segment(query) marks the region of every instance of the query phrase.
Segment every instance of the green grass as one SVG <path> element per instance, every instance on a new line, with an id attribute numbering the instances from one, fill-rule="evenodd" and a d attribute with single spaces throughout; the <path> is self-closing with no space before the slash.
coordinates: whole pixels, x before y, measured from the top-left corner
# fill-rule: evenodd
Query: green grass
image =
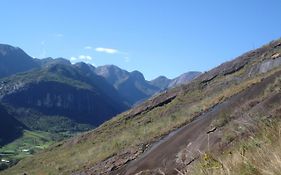
<path id="1" fill-rule="evenodd" d="M 23 135 L 23 136 L 4 146 L 0 148 L 0 154 L 4 154 L 6 155 L 1 155 L 0 158 L 3 159 L 10 161 L 11 162 L 7 165 L 10 166 L 16 163 L 20 160 L 26 157 L 28 157 L 35 153 L 36 153 L 48 147 L 56 141 L 53 138 L 52 134 L 46 132 L 38 131 L 32 131 L 24 130 Z"/>

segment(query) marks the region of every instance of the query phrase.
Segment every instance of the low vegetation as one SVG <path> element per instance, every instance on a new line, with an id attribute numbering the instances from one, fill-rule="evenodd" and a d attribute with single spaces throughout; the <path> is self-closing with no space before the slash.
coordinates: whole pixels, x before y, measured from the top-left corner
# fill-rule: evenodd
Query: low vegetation
<path id="1" fill-rule="evenodd" d="M 20 160 L 23 158 L 28 157 L 35 153 L 40 151 L 46 148 L 55 142 L 58 137 L 46 132 L 36 131 L 32 131 L 24 130 L 23 135 L 23 136 L 4 146 L 0 148 L 0 159 L 1 157 L 0 168 L 1 170 L 5 169 L 15 164 Z"/>

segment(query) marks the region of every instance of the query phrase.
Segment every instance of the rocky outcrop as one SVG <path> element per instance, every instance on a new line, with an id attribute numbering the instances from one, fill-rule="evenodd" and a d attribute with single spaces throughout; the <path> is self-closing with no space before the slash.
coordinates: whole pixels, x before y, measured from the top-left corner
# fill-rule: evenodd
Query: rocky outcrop
<path id="1" fill-rule="evenodd" d="M 248 52 L 237 58 L 231 61 L 224 63 L 217 67 L 207 72 L 206 72 L 199 77 L 199 80 L 204 84 L 209 82 L 220 76 L 225 76 L 233 74 L 243 69 L 245 72 L 241 76 L 241 77 L 246 78 L 257 75 L 258 74 L 267 72 L 271 70 L 280 65 L 281 47 L 279 44 L 279 40 L 270 43 L 256 50 Z"/>
<path id="2" fill-rule="evenodd" d="M 132 148 L 128 150 L 122 152 L 117 155 L 115 155 L 105 161 L 98 164 L 93 167 L 89 168 L 89 169 L 82 172 L 78 172 L 71 174 L 74 175 L 79 175 L 98 174 L 108 174 L 113 171 L 120 168 L 121 167 L 125 164 L 126 164 L 135 159 L 142 153 L 144 152 L 144 150 L 136 148 L 134 149 Z"/>
<path id="3" fill-rule="evenodd" d="M 135 107 L 134 109 L 127 112 L 126 112 L 124 116 L 125 116 L 126 120 L 127 120 L 141 114 L 149 111 L 155 108 L 163 106 L 173 101 L 177 96 L 177 94 L 171 93 L 164 93 L 160 95 L 162 97 L 160 98 L 153 98 L 147 101 L 139 106 Z"/>

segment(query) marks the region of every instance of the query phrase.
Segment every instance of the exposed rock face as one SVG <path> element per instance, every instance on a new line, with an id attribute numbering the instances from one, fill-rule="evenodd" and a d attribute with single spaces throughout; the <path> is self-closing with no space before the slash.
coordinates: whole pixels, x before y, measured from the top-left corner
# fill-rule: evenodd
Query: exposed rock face
<path id="1" fill-rule="evenodd" d="M 264 73 L 269 71 L 279 66 L 280 64 L 280 47 L 278 43 L 278 41 L 274 41 L 256 50 L 248 52 L 237 58 L 231 61 L 224 63 L 217 67 L 203 74 L 199 78 L 202 83 L 207 83 L 220 76 L 224 76 L 228 75 L 233 74 L 244 68 L 245 72 L 245 76 L 242 78 L 244 79 L 255 75 L 260 73 Z"/>
<path id="2" fill-rule="evenodd" d="M 279 57 L 277 57 L 271 60 L 268 60 L 261 63 L 259 67 L 259 73 L 264 73 L 272 69 L 281 65 L 281 56 Z"/>
<path id="3" fill-rule="evenodd" d="M 72 119 L 78 122 L 85 123 L 89 123 L 95 126 L 99 125 L 103 122 L 109 119 L 113 116 L 123 111 L 125 108 L 117 104 L 111 103 L 110 99 L 105 98 L 101 94 L 88 90 L 84 89 L 80 89 L 56 82 L 38 82 L 40 83 L 26 85 L 24 88 L 17 90 L 17 92 L 9 94 L 4 96 L 2 100 L 5 104 L 8 104 L 16 108 L 22 108 L 33 109 L 47 115 L 56 115 L 67 116 Z"/>
<path id="4" fill-rule="evenodd" d="M 79 172 L 71 174 L 73 175 L 79 175 L 98 174 L 108 174 L 108 173 L 120 168 L 121 167 L 125 164 L 137 158 L 144 150 L 143 150 L 136 148 L 134 149 L 130 149 L 119 154 L 117 155 L 119 156 L 114 156 L 99 164 L 84 172 Z"/>

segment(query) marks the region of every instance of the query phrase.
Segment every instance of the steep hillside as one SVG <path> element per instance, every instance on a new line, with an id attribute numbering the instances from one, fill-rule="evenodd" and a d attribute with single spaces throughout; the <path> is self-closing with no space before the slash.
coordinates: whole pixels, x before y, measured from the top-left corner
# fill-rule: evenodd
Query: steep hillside
<path id="1" fill-rule="evenodd" d="M 220 154 L 242 139 L 246 139 L 259 131 L 258 126 L 259 121 L 269 122 L 280 119 L 280 88 L 281 66 L 281 40 L 277 40 L 256 50 L 247 53 L 229 62 L 223 64 L 201 75 L 189 84 L 169 90 L 114 118 L 94 130 L 55 145 L 41 153 L 21 161 L 15 166 L 0 174 L 16 174 L 24 172 L 28 174 L 147 174 L 155 174 L 160 173 L 173 174 L 189 172 L 189 166 L 199 165 L 203 171 L 216 167 L 222 167 L 218 161 L 207 153 Z M 241 154 L 245 154 L 244 147 Z"/>

